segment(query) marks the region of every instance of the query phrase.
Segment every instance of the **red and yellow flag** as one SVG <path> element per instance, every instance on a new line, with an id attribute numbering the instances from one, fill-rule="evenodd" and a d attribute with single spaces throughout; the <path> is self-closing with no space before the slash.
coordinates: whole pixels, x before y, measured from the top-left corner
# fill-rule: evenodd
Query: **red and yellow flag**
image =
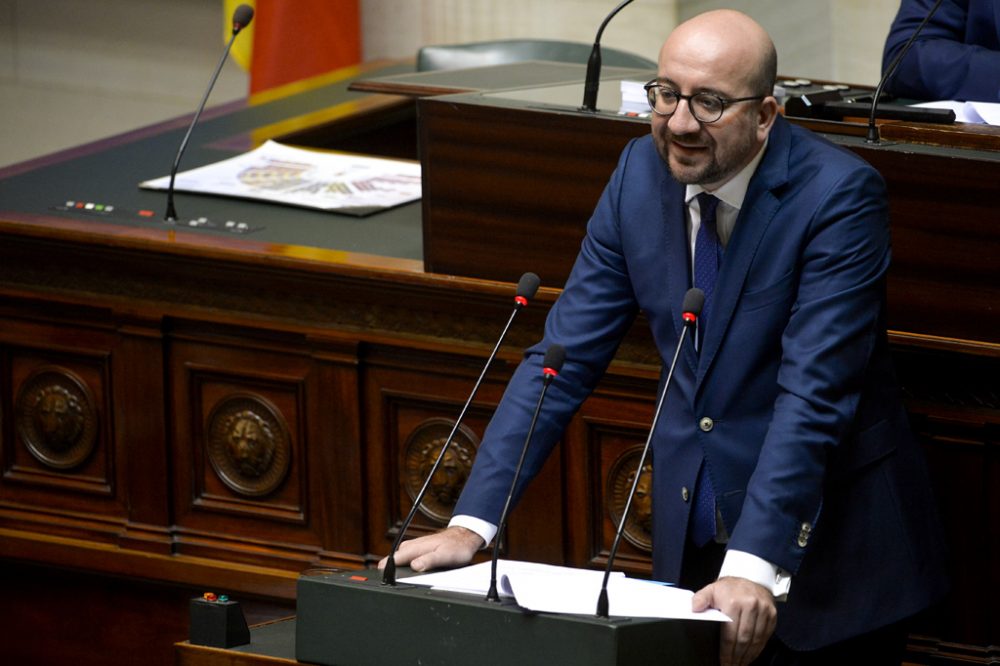
<path id="1" fill-rule="evenodd" d="M 255 13 L 252 23 L 237 39 L 233 48 L 233 58 L 250 71 L 250 94 L 361 62 L 360 13 L 359 0 L 224 0 L 225 38 L 231 37 L 230 18 L 236 6 L 245 3 L 254 7 Z"/>

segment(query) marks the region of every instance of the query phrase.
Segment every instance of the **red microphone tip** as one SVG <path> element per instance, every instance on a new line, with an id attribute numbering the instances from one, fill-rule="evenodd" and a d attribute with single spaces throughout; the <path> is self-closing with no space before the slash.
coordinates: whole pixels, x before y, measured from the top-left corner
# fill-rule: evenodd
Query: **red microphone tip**
<path id="1" fill-rule="evenodd" d="M 528 304 L 528 299 L 520 295 L 515 297 L 515 303 L 525 308 Z"/>

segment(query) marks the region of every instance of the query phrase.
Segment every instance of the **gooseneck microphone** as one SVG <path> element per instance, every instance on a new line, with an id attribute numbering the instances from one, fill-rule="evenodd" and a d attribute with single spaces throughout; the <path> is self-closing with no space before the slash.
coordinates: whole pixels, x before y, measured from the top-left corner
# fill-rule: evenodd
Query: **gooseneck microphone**
<path id="1" fill-rule="evenodd" d="M 608 583 L 612 568 L 640 477 L 650 448 L 651 442 L 679 356 L 689 330 L 693 330 L 703 307 L 705 298 L 701 289 L 693 288 L 686 292 L 682 306 L 683 325 L 662 391 L 656 406 L 653 419 L 638 465 L 607 562 L 597 605 L 596 616 L 604 618 L 609 617 Z"/>
<path id="2" fill-rule="evenodd" d="M 203 98 L 182 140 L 172 166 L 167 194 L 167 204 L 164 220 L 169 223 L 176 222 L 177 216 L 174 204 L 174 185 L 181 158 L 185 150 L 193 130 L 199 119 L 233 44 L 237 34 L 251 22 L 254 14 L 253 8 L 245 4 L 241 4 L 234 11 L 232 19 L 232 35 L 229 40 L 206 90 Z"/>
<path id="3" fill-rule="evenodd" d="M 881 140 L 875 123 L 877 107 L 882 90 L 918 36 L 942 3 L 942 0 L 937 1 L 887 68 L 877 86 L 873 97 L 868 124 L 866 140 L 866 144 L 878 144 Z"/>
<path id="4" fill-rule="evenodd" d="M 634 0 L 624 0 L 608 14 L 597 31 L 591 53 L 588 60 L 584 88 L 584 95 L 581 110 L 592 112 L 596 112 L 596 104 L 599 87 L 599 82 L 602 63 L 600 43 L 604 29 L 614 16 Z"/>
<path id="5" fill-rule="evenodd" d="M 396 586 L 396 567 L 394 557 L 402 541 L 405 534 L 430 486 L 431 481 L 437 472 L 456 433 L 465 416 L 517 313 L 533 299 L 540 285 L 540 279 L 536 274 L 529 272 L 522 275 L 518 284 L 513 309 L 497 341 L 456 420 L 425 480 L 423 485 L 414 500 L 409 513 L 403 522 L 387 558 L 383 573 L 382 584 Z"/>
<path id="6" fill-rule="evenodd" d="M 498 523 L 498 527 L 494 542 L 491 564 L 491 576 L 490 585 L 486 599 L 490 601 L 500 602 L 497 586 L 497 570 L 500 544 L 506 530 L 508 513 L 512 502 L 513 495 L 523 467 L 528 448 L 549 384 L 559 373 L 565 360 L 565 347 L 554 343 L 546 351 L 543 361 L 543 381 L 542 388 L 515 471 L 505 504 Z"/>

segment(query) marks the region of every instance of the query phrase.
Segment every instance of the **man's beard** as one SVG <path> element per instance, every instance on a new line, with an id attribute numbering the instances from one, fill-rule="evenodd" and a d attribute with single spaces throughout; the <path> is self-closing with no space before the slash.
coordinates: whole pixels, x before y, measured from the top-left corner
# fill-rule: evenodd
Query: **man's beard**
<path id="1" fill-rule="evenodd" d="M 655 142 L 657 150 L 674 179 L 685 185 L 695 184 L 702 185 L 720 183 L 729 179 L 739 171 L 752 153 L 755 139 L 752 133 L 747 133 L 738 144 L 730 146 L 728 150 L 720 156 L 717 142 L 710 136 L 706 138 L 700 134 L 674 135 L 667 133 L 666 138 L 657 134 Z M 704 145 L 709 159 L 699 166 L 681 164 L 682 169 L 676 169 L 671 165 L 670 154 L 670 144 L 675 139 L 687 144 Z"/>

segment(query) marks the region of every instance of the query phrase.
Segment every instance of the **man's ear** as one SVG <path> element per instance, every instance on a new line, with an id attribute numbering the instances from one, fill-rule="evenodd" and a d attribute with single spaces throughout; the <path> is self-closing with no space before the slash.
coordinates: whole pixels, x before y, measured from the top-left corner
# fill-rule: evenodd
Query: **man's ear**
<path id="1" fill-rule="evenodd" d="M 772 96 L 768 96 L 762 101 L 758 110 L 757 119 L 758 140 L 762 141 L 766 138 L 778 114 L 778 101 Z"/>

